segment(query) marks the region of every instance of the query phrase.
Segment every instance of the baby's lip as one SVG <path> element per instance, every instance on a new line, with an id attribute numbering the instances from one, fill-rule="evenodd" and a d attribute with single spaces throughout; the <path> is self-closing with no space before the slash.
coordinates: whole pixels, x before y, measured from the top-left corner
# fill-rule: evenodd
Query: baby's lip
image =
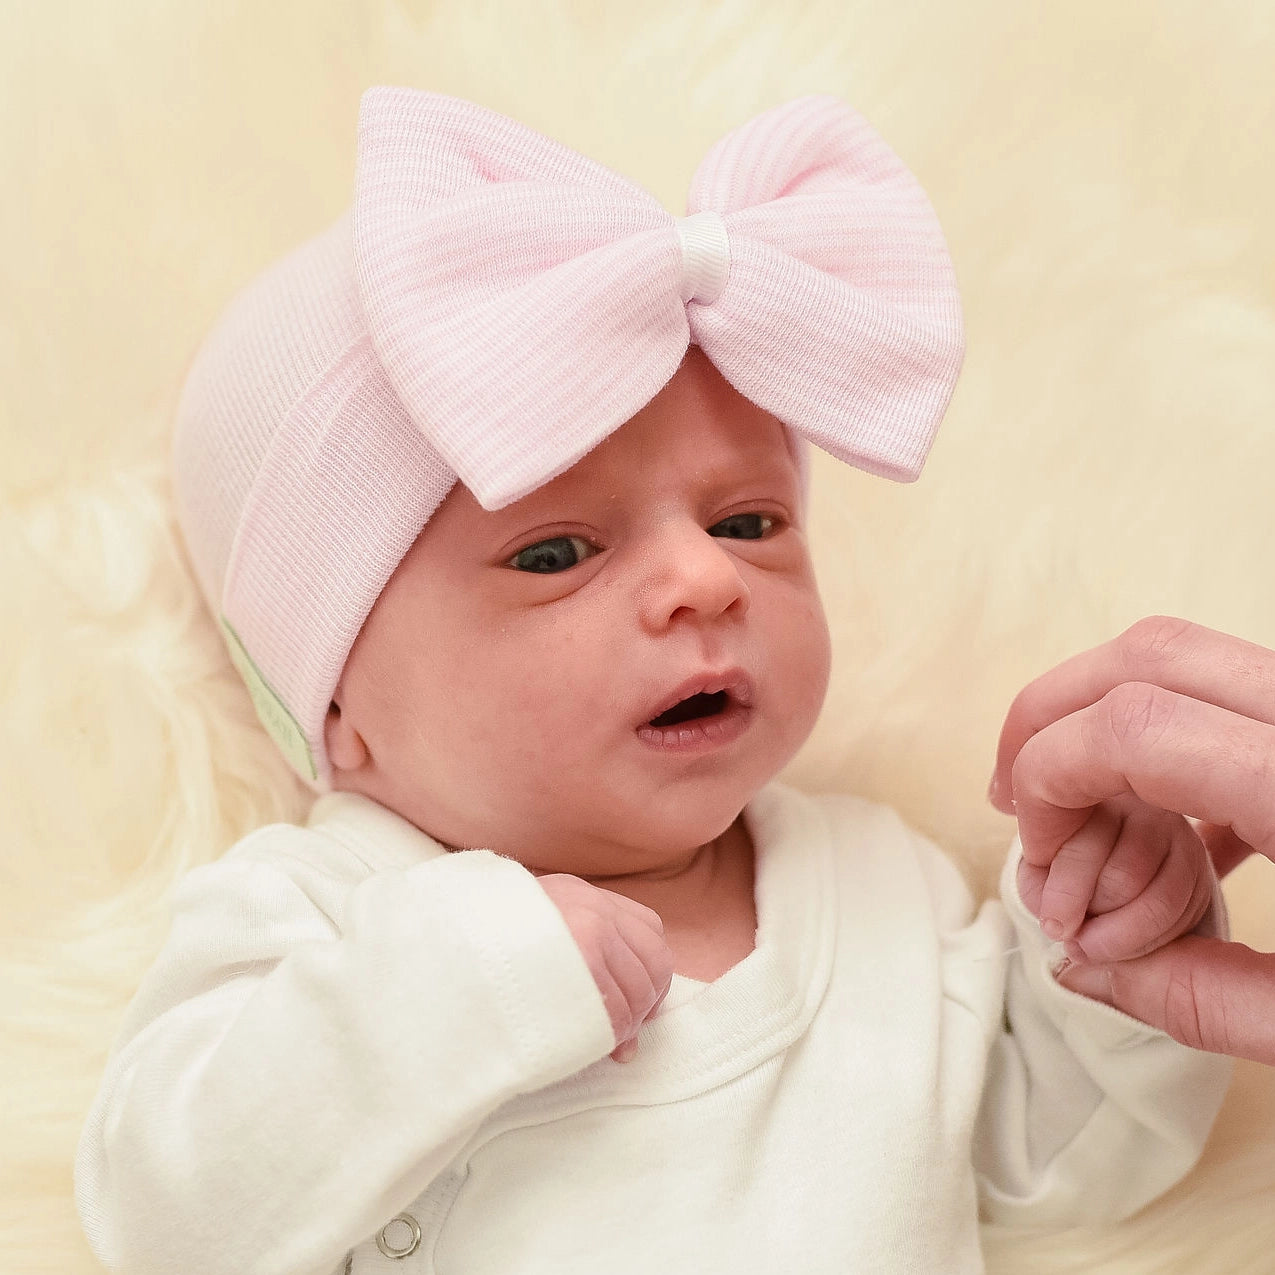
<path id="1" fill-rule="evenodd" d="M 731 667 L 718 671 L 707 670 L 692 674 L 655 704 L 638 725 L 638 729 L 650 725 L 654 720 L 684 701 L 698 694 L 711 695 L 724 692 L 728 695 L 730 702 L 745 708 L 752 707 L 753 691 L 751 680 L 740 667 Z"/>

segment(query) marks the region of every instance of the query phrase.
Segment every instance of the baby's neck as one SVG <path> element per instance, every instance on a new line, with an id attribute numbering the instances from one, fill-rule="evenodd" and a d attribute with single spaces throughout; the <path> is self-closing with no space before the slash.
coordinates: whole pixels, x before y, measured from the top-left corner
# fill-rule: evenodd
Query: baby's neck
<path id="1" fill-rule="evenodd" d="M 592 883 L 632 899 L 656 911 L 663 921 L 666 939 L 674 955 L 675 972 L 690 978 L 711 982 L 743 959 L 754 948 L 756 926 L 754 849 L 742 816 L 717 839 L 700 848 L 679 868 L 662 874 L 642 874 L 586 878 Z"/>

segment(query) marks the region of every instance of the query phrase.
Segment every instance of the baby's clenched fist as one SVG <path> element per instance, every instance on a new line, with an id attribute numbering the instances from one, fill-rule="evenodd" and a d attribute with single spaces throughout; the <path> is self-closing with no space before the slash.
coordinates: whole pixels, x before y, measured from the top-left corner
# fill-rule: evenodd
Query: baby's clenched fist
<path id="1" fill-rule="evenodd" d="M 656 912 L 634 901 L 568 874 L 552 874 L 540 877 L 538 881 L 563 916 L 570 931 L 582 953 L 603 999 L 615 1033 L 616 1047 L 611 1056 L 618 1061 L 628 1061 L 636 1050 L 636 1036 L 642 1024 L 654 1015 L 669 988 L 673 971 L 673 955 L 665 940 L 662 921 Z"/>
<path id="2" fill-rule="evenodd" d="M 1215 879 L 1206 850 L 1195 828 L 1181 815 L 1153 807 L 1130 793 L 1095 804 L 1085 824 L 1045 861 L 1035 861 L 1025 845 L 1018 880 L 1020 893 L 1028 908 L 1040 918 L 1048 937 L 1063 939 L 1071 960 L 1118 961 L 1140 957 L 1191 931 L 1201 922 L 1211 904 Z"/>

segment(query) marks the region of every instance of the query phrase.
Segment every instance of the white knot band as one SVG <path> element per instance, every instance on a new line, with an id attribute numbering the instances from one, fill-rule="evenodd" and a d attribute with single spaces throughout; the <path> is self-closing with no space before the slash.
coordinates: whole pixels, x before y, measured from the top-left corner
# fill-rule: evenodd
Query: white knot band
<path id="1" fill-rule="evenodd" d="M 695 301 L 707 305 L 717 300 L 724 288 L 730 273 L 731 259 L 727 230 L 722 216 L 714 211 L 701 211 L 675 220 L 676 228 L 681 246 L 683 267 L 681 297 L 683 302 Z"/>

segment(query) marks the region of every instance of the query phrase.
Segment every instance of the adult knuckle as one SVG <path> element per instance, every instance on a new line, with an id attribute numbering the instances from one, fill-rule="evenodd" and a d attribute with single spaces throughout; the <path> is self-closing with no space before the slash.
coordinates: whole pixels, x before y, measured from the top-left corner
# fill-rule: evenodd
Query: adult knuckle
<path id="1" fill-rule="evenodd" d="M 1137 677 L 1139 670 L 1160 668 L 1180 659 L 1192 644 L 1196 627 L 1192 622 L 1169 616 L 1155 615 L 1140 619 L 1124 631 L 1117 639 L 1117 647 L 1127 670 Z"/>
<path id="2" fill-rule="evenodd" d="M 1261 738 L 1253 741 L 1243 740 L 1231 751 L 1230 760 L 1236 771 L 1246 777 L 1244 800 L 1236 802 L 1230 813 L 1234 834 L 1269 857 L 1275 857 L 1275 731 L 1261 731 Z"/>
<path id="3" fill-rule="evenodd" d="M 1251 1030 L 1251 1025 L 1244 1014 L 1236 1013 L 1227 1000 L 1221 999 L 1212 1008 L 1212 1026 L 1210 1034 L 1206 1037 L 1207 1047 L 1219 1052 L 1243 1057 L 1247 1052 L 1245 1042 Z"/>
<path id="4" fill-rule="evenodd" d="M 1200 987 L 1189 963 L 1177 962 L 1170 968 L 1165 985 L 1162 1010 L 1164 1030 L 1179 1042 L 1196 1049 L 1205 1049 L 1208 1036 L 1201 1010 L 1207 1002 L 1207 990 Z"/>
<path id="5" fill-rule="evenodd" d="M 1125 682 L 1107 693 L 1103 700 L 1106 712 L 1106 725 L 1115 741 L 1121 746 L 1154 745 L 1168 729 L 1175 715 L 1175 701 L 1172 695 L 1158 686 L 1145 682 Z"/>

